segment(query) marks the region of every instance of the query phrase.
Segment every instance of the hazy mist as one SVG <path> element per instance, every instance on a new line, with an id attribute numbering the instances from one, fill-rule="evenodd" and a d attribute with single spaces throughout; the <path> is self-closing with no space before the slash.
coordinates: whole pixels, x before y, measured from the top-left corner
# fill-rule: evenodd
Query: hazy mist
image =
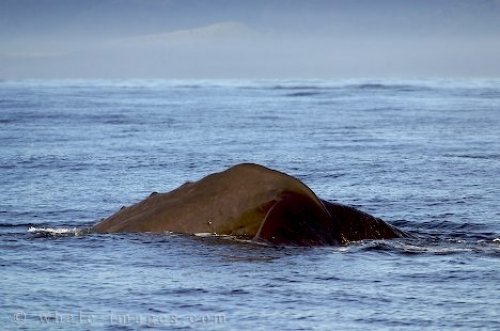
<path id="1" fill-rule="evenodd" d="M 500 1 L 488 0 L 433 0 L 405 1 L 401 0 L 261 1 L 125 0 L 0 0 L 0 78 L 330 78 L 353 77 L 500 77 Z"/>

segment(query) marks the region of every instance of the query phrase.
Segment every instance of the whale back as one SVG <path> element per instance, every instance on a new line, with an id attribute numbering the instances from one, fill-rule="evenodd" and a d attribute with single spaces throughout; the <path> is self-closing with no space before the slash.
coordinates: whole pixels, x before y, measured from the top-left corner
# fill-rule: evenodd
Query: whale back
<path id="1" fill-rule="evenodd" d="M 129 207 L 123 208 L 94 227 L 94 231 L 103 233 L 116 232 L 150 232 L 207 233 L 238 236 L 250 238 L 256 237 L 273 242 L 272 229 L 284 229 L 276 225 L 298 223 L 288 228 L 288 233 L 275 242 L 294 240 L 293 236 L 304 236 L 298 231 L 306 229 L 308 222 L 316 227 L 326 226 L 328 229 L 329 212 L 310 188 L 294 177 L 259 165 L 246 163 L 234 166 L 222 172 L 209 175 L 195 182 L 187 183 L 168 193 L 154 193 L 144 200 Z M 284 206 L 303 205 L 303 210 L 284 212 L 288 209 Z M 267 225 L 262 227 L 265 220 Z M 316 233 L 318 229 L 311 232 Z"/>

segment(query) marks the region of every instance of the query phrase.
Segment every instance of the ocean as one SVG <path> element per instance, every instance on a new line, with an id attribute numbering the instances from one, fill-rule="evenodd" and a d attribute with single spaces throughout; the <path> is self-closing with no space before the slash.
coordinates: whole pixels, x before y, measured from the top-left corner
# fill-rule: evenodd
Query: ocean
<path id="1" fill-rule="evenodd" d="M 0 80 L 0 323 L 2 330 L 146 330 L 273 330 L 443 330 L 500 329 L 500 80 L 488 79 L 355 80 Z M 370 213 L 412 234 L 412 238 L 353 242 L 338 247 L 303 247 L 269 246 L 222 237 L 170 234 L 91 234 L 86 229 L 124 206 L 140 201 L 154 191 L 167 192 L 189 180 L 195 180 L 242 162 L 255 162 L 299 178 L 324 199 L 351 205 Z"/>

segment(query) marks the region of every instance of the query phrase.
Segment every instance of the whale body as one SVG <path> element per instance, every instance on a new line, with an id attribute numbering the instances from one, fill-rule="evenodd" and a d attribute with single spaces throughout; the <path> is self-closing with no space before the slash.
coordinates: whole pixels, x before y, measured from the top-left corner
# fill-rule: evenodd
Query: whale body
<path id="1" fill-rule="evenodd" d="M 146 232 L 158 233 L 171 232 L 189 234 L 208 233 L 267 242 L 273 244 L 310 245 L 335 245 L 365 239 L 383 239 L 396 238 L 406 236 L 403 232 L 381 220 L 352 207 L 319 199 L 311 189 L 298 179 L 284 173 L 255 164 L 243 163 L 232 167 L 224 171 L 209 175 L 195 182 L 187 182 L 176 189 L 166 193 L 153 193 L 142 201 L 128 207 L 124 207 L 114 214 L 94 226 L 93 231 L 100 233 Z"/>

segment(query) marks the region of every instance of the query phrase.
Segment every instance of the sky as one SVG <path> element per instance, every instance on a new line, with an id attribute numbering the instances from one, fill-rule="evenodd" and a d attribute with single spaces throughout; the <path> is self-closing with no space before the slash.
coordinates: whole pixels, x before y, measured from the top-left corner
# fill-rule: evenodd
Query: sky
<path id="1" fill-rule="evenodd" d="M 500 77 L 500 0 L 251 0 L 0 0 L 0 79 L 42 78 L 117 78 L 208 79 L 355 78 L 395 77 L 400 78 L 453 77 Z"/>

